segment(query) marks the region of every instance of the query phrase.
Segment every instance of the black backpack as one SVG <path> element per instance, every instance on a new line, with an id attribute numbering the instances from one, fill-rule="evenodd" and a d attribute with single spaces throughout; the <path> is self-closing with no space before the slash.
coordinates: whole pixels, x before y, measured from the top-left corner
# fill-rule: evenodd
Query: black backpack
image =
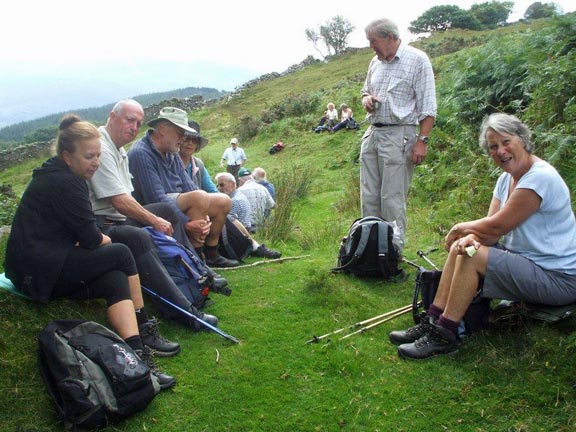
<path id="1" fill-rule="evenodd" d="M 160 390 L 157 378 L 150 373 L 150 369 L 118 335 L 105 327 L 95 322 L 79 320 L 56 320 L 48 324 L 39 335 L 39 363 L 41 374 L 56 405 L 58 416 L 68 430 L 75 430 L 79 427 L 92 428 L 112 424 L 145 409 Z"/>
<path id="2" fill-rule="evenodd" d="M 348 235 L 342 239 L 339 249 L 337 265 L 332 271 L 349 273 L 359 276 L 377 277 L 389 280 L 397 277 L 403 273 L 398 267 L 400 257 L 393 241 L 394 229 L 392 224 L 378 217 L 366 217 L 355 220 L 350 227 Z"/>
<path id="3" fill-rule="evenodd" d="M 243 261 L 253 250 L 253 244 L 251 240 L 244 235 L 227 216 L 225 224 L 222 229 L 219 241 L 219 252 L 223 257 L 234 260 Z"/>

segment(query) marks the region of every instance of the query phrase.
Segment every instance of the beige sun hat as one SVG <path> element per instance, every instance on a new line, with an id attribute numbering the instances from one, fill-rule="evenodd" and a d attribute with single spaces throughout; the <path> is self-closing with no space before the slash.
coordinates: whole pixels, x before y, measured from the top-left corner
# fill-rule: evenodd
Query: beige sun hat
<path id="1" fill-rule="evenodd" d="M 188 126 L 188 120 L 187 113 L 183 110 L 173 107 L 165 107 L 160 110 L 158 117 L 148 122 L 147 125 L 152 127 L 156 124 L 161 121 L 167 121 L 180 128 L 187 132 L 197 134 L 196 130 Z"/>

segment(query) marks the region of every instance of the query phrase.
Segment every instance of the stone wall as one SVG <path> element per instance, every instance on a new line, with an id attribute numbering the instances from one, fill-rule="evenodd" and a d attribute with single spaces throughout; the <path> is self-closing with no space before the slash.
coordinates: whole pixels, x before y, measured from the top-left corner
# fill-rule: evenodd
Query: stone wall
<path id="1" fill-rule="evenodd" d="M 10 149 L 0 151 L 0 170 L 6 169 L 12 166 L 20 164 L 28 160 L 44 156 L 48 157 L 53 154 L 53 149 L 55 144 L 54 140 L 46 142 L 40 142 L 20 145 Z"/>

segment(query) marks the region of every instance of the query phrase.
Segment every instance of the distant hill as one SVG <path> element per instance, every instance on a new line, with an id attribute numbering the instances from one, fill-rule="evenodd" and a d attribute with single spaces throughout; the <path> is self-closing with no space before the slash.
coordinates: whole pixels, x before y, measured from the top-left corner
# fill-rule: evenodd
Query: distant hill
<path id="1" fill-rule="evenodd" d="M 18 143 L 24 141 L 27 134 L 42 128 L 57 127 L 58 123 L 63 115 L 69 111 L 52 114 L 33 120 L 22 122 L 12 125 L 0 129 L 0 148 L 5 147 L 11 147 L 14 143 Z M 200 87 L 188 87 L 169 91 L 153 93 L 136 96 L 133 98 L 145 106 L 153 105 L 168 99 L 179 98 L 185 98 L 200 95 L 205 100 L 218 99 L 228 93 L 212 88 Z M 104 123 L 111 109 L 117 101 L 98 107 L 73 110 L 83 118 L 92 122 L 100 124 Z"/>

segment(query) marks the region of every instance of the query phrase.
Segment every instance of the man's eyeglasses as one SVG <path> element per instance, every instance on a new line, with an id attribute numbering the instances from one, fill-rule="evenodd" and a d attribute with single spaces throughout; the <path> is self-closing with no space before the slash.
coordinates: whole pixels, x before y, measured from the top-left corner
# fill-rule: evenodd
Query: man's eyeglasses
<path id="1" fill-rule="evenodd" d="M 225 183 L 218 183 L 217 186 L 220 187 L 224 187 L 225 185 Z"/>

